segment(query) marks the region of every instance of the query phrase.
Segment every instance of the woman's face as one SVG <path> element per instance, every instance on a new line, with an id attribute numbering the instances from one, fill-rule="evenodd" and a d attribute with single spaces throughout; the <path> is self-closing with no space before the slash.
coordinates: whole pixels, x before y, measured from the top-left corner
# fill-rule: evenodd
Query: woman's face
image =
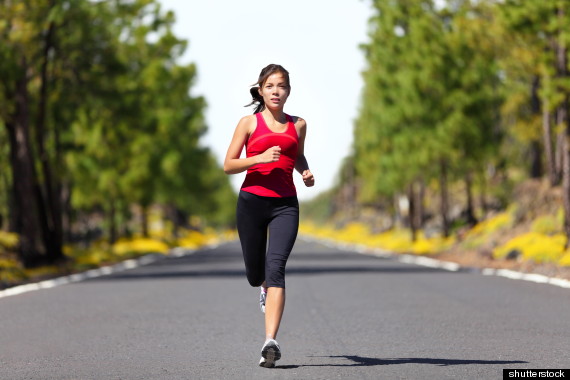
<path id="1" fill-rule="evenodd" d="M 265 82 L 259 90 L 260 95 L 264 98 L 265 105 L 267 108 L 276 110 L 283 107 L 289 95 L 290 89 L 285 77 L 282 73 L 276 72 L 268 77 Z"/>

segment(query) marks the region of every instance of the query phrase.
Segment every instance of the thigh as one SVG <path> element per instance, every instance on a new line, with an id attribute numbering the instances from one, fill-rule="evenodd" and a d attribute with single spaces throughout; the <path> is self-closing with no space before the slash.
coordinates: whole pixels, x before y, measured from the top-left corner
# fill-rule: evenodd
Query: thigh
<path id="1" fill-rule="evenodd" d="M 276 213 L 269 224 L 269 245 L 268 252 L 280 252 L 289 254 L 293 247 L 297 236 L 299 223 L 299 211 L 298 206 L 287 206 L 273 212 Z"/>
<path id="2" fill-rule="evenodd" d="M 293 248 L 298 233 L 299 219 L 299 211 L 298 204 L 295 197 L 295 199 L 281 201 L 282 204 L 274 208 L 273 213 L 273 217 L 269 225 L 269 244 L 267 254 L 267 260 L 272 262 L 280 266 L 284 267 L 290 253 Z"/>
<path id="3" fill-rule="evenodd" d="M 264 275 L 266 247 L 267 245 L 267 228 L 269 220 L 265 213 L 266 207 L 262 204 L 262 200 L 258 197 L 252 194 L 241 191 L 238 200 L 236 215 L 238 233 L 241 245 L 248 278 L 255 279 L 255 283 L 259 277 L 263 281 Z"/>

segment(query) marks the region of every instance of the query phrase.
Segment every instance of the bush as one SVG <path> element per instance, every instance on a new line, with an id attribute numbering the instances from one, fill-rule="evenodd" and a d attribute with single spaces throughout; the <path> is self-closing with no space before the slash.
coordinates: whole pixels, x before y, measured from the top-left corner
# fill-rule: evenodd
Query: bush
<path id="1" fill-rule="evenodd" d="M 545 215 L 537 218 L 533 221 L 531 227 L 531 231 L 541 234 L 550 235 L 556 234 L 562 232 L 563 220 L 563 214 L 559 211 L 556 216 L 549 215 Z"/>
<path id="2" fill-rule="evenodd" d="M 516 237 L 510 240 L 506 243 L 498 247 L 493 250 L 493 257 L 500 259 L 504 259 L 511 250 L 519 250 L 523 259 L 530 260 L 539 263 L 558 263 L 564 255 L 564 245 L 567 238 L 562 234 L 558 234 L 550 236 L 534 232 L 530 232 Z"/>

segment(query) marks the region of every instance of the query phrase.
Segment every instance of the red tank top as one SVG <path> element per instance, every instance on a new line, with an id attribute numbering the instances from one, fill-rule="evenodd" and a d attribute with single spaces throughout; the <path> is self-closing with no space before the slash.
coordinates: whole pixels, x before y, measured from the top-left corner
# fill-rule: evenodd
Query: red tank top
<path id="1" fill-rule="evenodd" d="M 255 165 L 249 168 L 241 190 L 261 196 L 270 197 L 288 197 L 297 195 L 293 180 L 292 174 L 297 156 L 298 142 L 298 135 L 292 119 L 289 115 L 285 115 L 288 121 L 286 131 L 282 133 L 276 133 L 271 131 L 265 122 L 261 113 L 256 113 L 257 123 L 256 128 L 246 142 L 246 156 L 249 157 L 261 154 L 273 146 L 279 146 L 281 149 L 281 154 L 279 160 L 275 162 Z"/>

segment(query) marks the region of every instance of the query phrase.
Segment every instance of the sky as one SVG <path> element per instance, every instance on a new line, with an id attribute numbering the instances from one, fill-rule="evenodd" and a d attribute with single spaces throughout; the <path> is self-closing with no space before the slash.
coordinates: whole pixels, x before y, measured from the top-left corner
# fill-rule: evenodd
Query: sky
<path id="1" fill-rule="evenodd" d="M 353 136 L 353 125 L 358 113 L 363 83 L 361 73 L 365 66 L 365 59 L 359 45 L 367 42 L 368 20 L 373 12 L 369 0 L 290 0 L 286 1 L 264 0 L 159 0 L 164 10 L 172 10 L 176 15 L 174 34 L 189 41 L 189 46 L 180 63 L 196 63 L 198 78 L 191 94 L 204 96 L 208 105 L 206 112 L 207 133 L 202 140 L 203 145 L 210 147 L 221 166 L 237 123 L 241 117 L 253 113 L 253 108 L 244 108 L 251 100 L 249 89 L 256 81 L 262 68 L 271 63 L 281 64 L 289 71 L 292 90 L 284 109 L 286 113 L 303 117 L 307 122 L 307 135 L 305 143 L 305 155 L 315 179 L 315 187 L 305 188 L 299 173 L 294 172 L 294 180 L 300 200 L 308 200 L 335 185 L 341 162 L 350 152 Z M 231 176 L 232 185 L 237 191 L 245 177 L 244 173 Z"/>

